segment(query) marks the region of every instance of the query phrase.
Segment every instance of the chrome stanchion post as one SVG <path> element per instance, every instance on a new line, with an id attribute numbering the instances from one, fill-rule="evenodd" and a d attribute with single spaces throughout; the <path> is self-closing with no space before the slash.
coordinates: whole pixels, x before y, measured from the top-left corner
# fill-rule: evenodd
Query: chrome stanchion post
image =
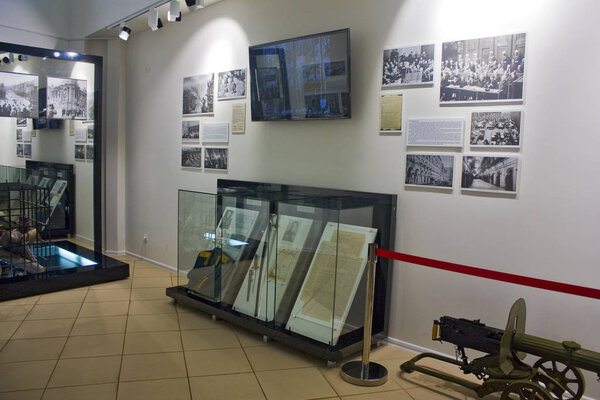
<path id="1" fill-rule="evenodd" d="M 361 361 L 351 361 L 343 365 L 340 371 L 341 377 L 346 381 L 353 384 L 363 386 L 378 386 L 383 384 L 387 381 L 388 375 L 387 369 L 381 364 L 370 362 L 370 354 L 372 327 L 375 280 L 375 276 L 377 260 L 377 244 L 371 243 L 369 247 L 367 269 L 367 285 L 365 305 L 364 335 L 363 340 L 363 352 Z"/>

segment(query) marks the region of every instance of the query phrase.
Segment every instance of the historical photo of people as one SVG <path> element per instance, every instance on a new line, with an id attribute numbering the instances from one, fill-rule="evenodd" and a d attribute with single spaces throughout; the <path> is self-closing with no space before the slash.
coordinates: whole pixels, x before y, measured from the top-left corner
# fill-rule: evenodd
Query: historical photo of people
<path id="1" fill-rule="evenodd" d="M 32 154 L 32 144 L 30 143 L 25 143 L 23 146 L 23 154 L 25 158 L 31 158 Z"/>
<path id="2" fill-rule="evenodd" d="M 199 136 L 200 126 L 198 120 L 191 121 L 182 121 L 182 142 L 199 142 Z"/>
<path id="3" fill-rule="evenodd" d="M 87 127 L 87 141 L 89 142 L 93 142 L 94 140 L 94 126 L 92 123 L 92 125 Z"/>
<path id="4" fill-rule="evenodd" d="M 17 157 L 23 157 L 24 151 L 23 146 L 24 148 L 23 143 L 17 143 L 17 148 L 16 153 Z"/>
<path id="5" fill-rule="evenodd" d="M 18 118 L 17 121 L 17 127 L 26 127 L 27 125 L 27 119 L 25 118 Z"/>
<path id="6" fill-rule="evenodd" d="M 197 75 L 183 78 L 183 115 L 213 114 L 214 110 L 214 74 L 210 73 L 210 74 Z"/>
<path id="7" fill-rule="evenodd" d="M 75 160 L 85 160 L 86 151 L 85 149 L 85 145 L 81 145 L 77 144 L 75 146 Z"/>
<path id="8" fill-rule="evenodd" d="M 394 48 L 384 50 L 383 61 L 382 88 L 392 88 L 406 86 L 429 85 L 433 85 L 434 61 L 434 44 Z"/>
<path id="9" fill-rule="evenodd" d="M 454 165 L 454 155 L 438 154 L 420 154 L 410 153 L 406 155 L 406 164 L 405 185 L 410 186 L 421 186 L 442 188 L 447 189 L 453 187 Z"/>
<path id="10" fill-rule="evenodd" d="M 471 118 L 470 147 L 493 147 L 516 148 L 520 147 L 521 127 L 521 111 L 513 111 L 511 112 L 473 112 Z"/>
<path id="11" fill-rule="evenodd" d="M 440 97 L 440 103 L 516 102 L 523 100 L 525 72 L 525 65 L 526 33 L 515 34 L 443 43 L 442 50 Z"/>
<path id="12" fill-rule="evenodd" d="M 244 98 L 246 95 L 246 68 L 242 69 L 237 69 L 218 73 L 218 100 L 223 100 Z"/>
<path id="13" fill-rule="evenodd" d="M 463 160 L 461 187 L 464 190 L 470 190 L 490 192 L 494 192 L 517 193 L 517 180 L 519 164 L 518 156 L 489 157 L 481 156 L 470 156 L 464 155 Z"/>
<path id="14" fill-rule="evenodd" d="M 5 72 L 0 72 L 0 117 L 29 118 L 38 118 L 38 76 L 34 75 Z"/>
<path id="15" fill-rule="evenodd" d="M 205 147 L 204 152 L 204 168 L 214 170 L 228 170 L 228 148 L 223 148 Z"/>
<path id="16" fill-rule="evenodd" d="M 21 141 L 23 141 L 23 129 L 17 129 L 16 132 L 16 140 L 20 142 Z"/>
<path id="17" fill-rule="evenodd" d="M 86 159 L 89 161 L 93 161 L 94 159 L 94 145 L 92 144 L 87 144 L 86 147 Z"/>
<path id="18" fill-rule="evenodd" d="M 182 151 L 181 166 L 185 168 L 202 168 L 201 157 L 202 159 L 202 148 L 197 146 L 182 146 Z"/>
<path id="19" fill-rule="evenodd" d="M 87 81 L 76 79 L 52 77 L 47 77 L 47 109 L 46 113 L 48 119 L 68 119 L 87 120 Z"/>

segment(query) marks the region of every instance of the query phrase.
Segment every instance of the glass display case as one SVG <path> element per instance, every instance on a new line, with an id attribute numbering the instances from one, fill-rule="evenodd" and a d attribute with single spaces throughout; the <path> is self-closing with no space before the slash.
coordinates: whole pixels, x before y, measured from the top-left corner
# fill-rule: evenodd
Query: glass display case
<path id="1" fill-rule="evenodd" d="M 396 196 L 392 195 L 240 181 L 219 180 L 217 190 L 200 192 L 179 190 L 178 250 L 178 286 L 167 289 L 167 295 L 182 303 L 187 304 L 317 356 L 333 361 L 359 350 L 362 339 L 368 245 L 374 242 L 385 248 L 392 248 L 394 243 Z M 373 337 L 385 336 L 391 271 L 386 259 L 378 263 L 373 326 Z"/>

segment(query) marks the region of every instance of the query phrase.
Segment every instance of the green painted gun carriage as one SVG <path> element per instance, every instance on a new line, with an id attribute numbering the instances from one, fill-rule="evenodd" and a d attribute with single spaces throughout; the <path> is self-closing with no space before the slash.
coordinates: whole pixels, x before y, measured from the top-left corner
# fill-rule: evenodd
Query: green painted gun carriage
<path id="1" fill-rule="evenodd" d="M 475 391 L 479 398 L 495 392 L 501 392 L 501 399 L 540 400 L 578 400 L 584 395 L 585 381 L 580 369 L 592 371 L 600 376 L 600 354 L 583 348 L 578 343 L 571 341 L 557 342 L 543 338 L 525 334 L 526 305 L 524 299 L 518 299 L 511 308 L 506 329 L 504 330 L 486 326 L 477 320 L 469 320 L 445 316 L 434 322 L 432 335 L 432 339 L 453 343 L 457 348 L 457 359 L 433 353 L 423 353 L 404 363 L 400 367 L 402 371 L 409 373 L 416 371 L 464 386 Z M 483 382 L 480 384 L 421 365 L 416 363 L 425 358 L 431 358 L 457 365 L 466 374 L 473 374 Z M 465 348 L 481 351 L 488 355 L 469 361 L 465 352 Z M 532 366 L 522 362 L 528 354 L 540 357 Z"/>

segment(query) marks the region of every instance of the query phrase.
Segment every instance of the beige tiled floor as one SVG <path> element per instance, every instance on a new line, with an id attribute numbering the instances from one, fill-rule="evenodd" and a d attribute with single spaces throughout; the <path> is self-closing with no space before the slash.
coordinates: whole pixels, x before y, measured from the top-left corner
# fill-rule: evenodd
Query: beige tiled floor
<path id="1" fill-rule="evenodd" d="M 171 272 L 127 256 L 122 259 L 131 264 L 132 278 L 100 285 L 0 303 L 0 399 L 23 400 L 79 399 L 94 400 L 162 399 L 175 400 L 331 399 L 358 400 L 400 400 L 475 399 L 474 394 L 458 386 L 415 373 L 407 375 L 399 375 L 399 365 L 414 355 L 410 352 L 387 344 L 372 351 L 372 359 L 387 366 L 390 376 L 388 383 L 379 387 L 359 387 L 347 383 L 340 378 L 339 368 L 328 369 L 325 362 L 274 342 L 265 343 L 260 336 L 223 321 L 213 321 L 210 316 L 194 310 L 177 306 L 165 294 L 165 288 L 171 286 L 175 277 Z"/>

